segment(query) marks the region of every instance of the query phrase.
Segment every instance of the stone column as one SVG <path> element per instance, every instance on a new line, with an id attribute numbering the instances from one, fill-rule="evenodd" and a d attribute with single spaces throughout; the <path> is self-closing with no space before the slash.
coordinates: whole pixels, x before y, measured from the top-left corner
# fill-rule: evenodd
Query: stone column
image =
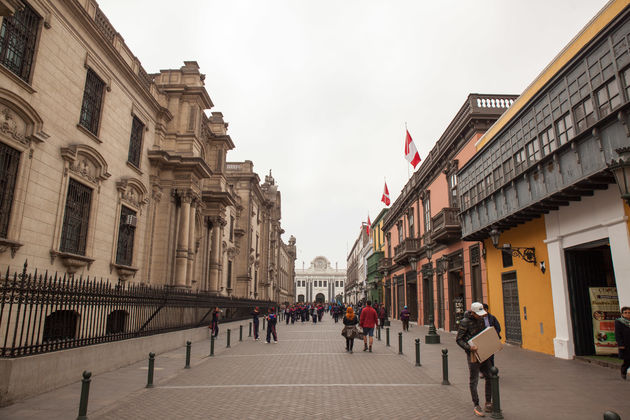
<path id="1" fill-rule="evenodd" d="M 180 219 L 176 252 L 176 266 L 174 286 L 179 287 L 186 287 L 188 259 L 188 242 L 189 234 L 190 214 L 192 197 L 186 193 L 181 196 Z"/>
<path id="2" fill-rule="evenodd" d="M 197 205 L 197 201 L 193 200 L 190 206 L 190 220 L 188 234 L 188 241 L 187 264 L 186 285 L 191 288 L 192 282 L 193 271 L 193 266 L 195 251 L 195 237 L 196 217 L 195 219 Z"/>
<path id="3" fill-rule="evenodd" d="M 220 253 L 221 239 L 221 227 L 220 218 L 216 217 L 211 219 L 212 225 L 212 240 L 210 245 L 211 249 L 209 266 L 210 270 L 209 281 L 209 291 L 219 293 L 219 274 L 221 251 Z"/>

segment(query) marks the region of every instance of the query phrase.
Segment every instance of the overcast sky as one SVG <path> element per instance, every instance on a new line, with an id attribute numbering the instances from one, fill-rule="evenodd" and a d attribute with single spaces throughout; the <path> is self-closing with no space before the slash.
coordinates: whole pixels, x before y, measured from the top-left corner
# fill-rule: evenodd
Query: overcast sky
<path id="1" fill-rule="evenodd" d="M 380 201 L 386 178 L 393 203 L 407 180 L 412 167 L 403 159 L 405 121 L 422 158 L 426 156 L 470 93 L 520 94 L 559 52 L 607 2 L 603 0 L 449 1 L 301 0 L 181 0 L 177 2 L 157 0 L 99 0 L 99 5 L 148 73 L 182 66 L 184 61 L 197 61 L 206 77 L 205 83 L 216 110 L 223 113 L 236 148 L 228 154 L 228 161 L 251 160 L 262 181 L 271 169 L 282 194 L 282 222 L 285 243 L 291 234 L 297 238 L 297 269 L 321 254 L 345 269 L 346 257 L 368 215 L 373 221 L 384 205 Z"/>

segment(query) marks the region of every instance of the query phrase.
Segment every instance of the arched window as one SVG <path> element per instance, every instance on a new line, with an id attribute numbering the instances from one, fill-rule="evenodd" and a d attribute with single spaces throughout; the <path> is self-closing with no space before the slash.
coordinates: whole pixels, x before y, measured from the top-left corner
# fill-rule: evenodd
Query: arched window
<path id="1" fill-rule="evenodd" d="M 43 338 L 43 342 L 55 341 L 75 338 L 79 318 L 79 314 L 72 310 L 58 310 L 47 316 L 45 320 Z"/>

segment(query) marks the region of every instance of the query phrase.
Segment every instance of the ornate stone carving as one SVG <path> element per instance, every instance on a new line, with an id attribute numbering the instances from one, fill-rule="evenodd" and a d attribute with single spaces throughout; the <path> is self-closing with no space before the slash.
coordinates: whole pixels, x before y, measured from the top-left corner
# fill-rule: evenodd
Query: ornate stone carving
<path id="1" fill-rule="evenodd" d="M 30 140 L 25 137 L 26 125 L 24 121 L 18 117 L 8 108 L 5 107 L 0 110 L 0 132 L 17 141 L 25 145 L 30 145 Z"/>

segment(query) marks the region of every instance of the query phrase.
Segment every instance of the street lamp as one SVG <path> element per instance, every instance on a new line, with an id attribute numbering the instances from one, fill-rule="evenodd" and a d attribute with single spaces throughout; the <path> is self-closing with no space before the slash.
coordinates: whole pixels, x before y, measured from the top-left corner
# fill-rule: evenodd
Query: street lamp
<path id="1" fill-rule="evenodd" d="M 425 244 L 425 253 L 428 260 L 430 261 L 432 257 L 433 253 L 433 244 L 430 242 Z"/>
<path id="2" fill-rule="evenodd" d="M 630 205 L 630 147 L 623 147 L 615 150 L 619 155 L 619 161 L 612 160 L 609 167 L 613 174 L 617 183 L 622 198 Z"/>

